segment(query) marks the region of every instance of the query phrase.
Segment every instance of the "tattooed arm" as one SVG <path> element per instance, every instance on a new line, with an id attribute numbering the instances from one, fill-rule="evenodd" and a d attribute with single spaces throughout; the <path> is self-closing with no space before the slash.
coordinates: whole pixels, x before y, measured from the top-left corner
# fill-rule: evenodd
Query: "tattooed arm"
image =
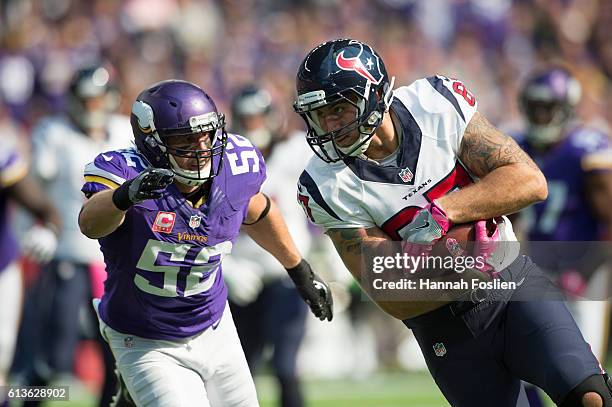
<path id="1" fill-rule="evenodd" d="M 448 217 L 455 223 L 462 223 L 480 219 L 487 219 L 502 215 L 513 213 L 535 202 L 547 199 L 547 186 L 545 178 L 537 166 L 512 138 L 502 133 L 489 123 L 485 117 L 476 112 L 465 130 L 458 156 L 461 161 L 472 173 L 480 178 L 479 182 L 460 190 L 441 197 L 437 201 L 446 212 Z"/>
<path id="2" fill-rule="evenodd" d="M 406 274 L 400 269 L 386 269 L 382 274 L 374 274 L 372 268 L 374 256 L 394 257 L 401 252 L 401 242 L 393 241 L 387 234 L 377 227 L 366 229 L 362 228 L 346 229 L 331 229 L 326 232 L 333 242 L 336 249 L 342 260 L 362 289 L 383 311 L 396 318 L 401 320 L 414 317 L 437 308 L 460 295 L 461 291 L 453 290 L 450 294 L 433 290 L 421 290 L 417 289 L 403 290 L 382 290 L 374 289 L 373 281 L 377 278 L 389 282 L 411 279 L 417 288 L 420 280 L 425 276 L 429 278 L 441 278 L 441 274 L 437 273 L 434 269 L 421 271 L 414 274 Z M 446 274 L 445 281 L 458 280 L 462 275 L 452 271 L 452 275 Z M 465 274 L 475 278 L 479 278 L 479 275 Z"/>
<path id="3" fill-rule="evenodd" d="M 331 239 L 337 251 L 347 268 L 359 283 L 361 280 L 361 271 L 362 261 L 367 262 L 368 252 L 372 255 L 385 255 L 384 251 L 389 249 L 389 246 L 385 247 L 384 243 L 391 241 L 391 238 L 378 227 L 373 228 L 333 229 L 327 230 L 326 233 Z"/>

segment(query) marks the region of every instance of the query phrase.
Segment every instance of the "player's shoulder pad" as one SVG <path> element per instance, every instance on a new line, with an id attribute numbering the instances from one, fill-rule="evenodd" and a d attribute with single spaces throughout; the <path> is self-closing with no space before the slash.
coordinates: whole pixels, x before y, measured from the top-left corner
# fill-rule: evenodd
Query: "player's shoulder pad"
<path id="1" fill-rule="evenodd" d="M 246 138 L 240 135 L 228 133 L 228 138 L 224 156 L 224 171 L 228 182 L 235 186 L 241 186 L 238 188 L 232 188 L 232 190 L 241 191 L 241 195 L 247 195 L 251 196 L 257 193 L 266 178 L 266 167 L 264 159 L 260 151 Z"/>
<path id="2" fill-rule="evenodd" d="M 105 152 L 100 154 L 90 163 L 85 166 L 84 174 L 86 183 L 94 183 L 101 184 L 110 188 L 115 188 L 122 184 L 127 180 L 134 178 L 141 172 L 151 166 L 144 156 L 138 152 L 136 147 Z"/>
<path id="3" fill-rule="evenodd" d="M 568 136 L 568 141 L 574 151 L 580 154 L 587 154 L 601 150 L 609 149 L 612 145 L 611 140 L 608 135 L 598 129 L 587 126 L 581 126 L 572 130 Z"/>
<path id="4" fill-rule="evenodd" d="M 325 229 L 340 228 L 367 228 L 375 226 L 374 222 L 363 206 L 363 192 L 361 183 L 354 177 L 348 168 L 342 162 L 331 164 L 325 163 L 317 157 L 313 156 L 300 176 L 297 185 L 298 190 L 297 199 L 312 223 Z"/>
<path id="5" fill-rule="evenodd" d="M 460 80 L 452 79 L 442 75 L 437 75 L 417 80 L 408 86 L 399 88 L 394 91 L 394 96 L 400 100 L 416 116 L 423 114 L 446 115 L 455 117 L 466 125 L 477 110 L 477 102 L 475 97 Z"/>
<path id="6" fill-rule="evenodd" d="M 567 141 L 572 155 L 579 159 L 582 170 L 586 172 L 595 171 L 612 171 L 612 141 L 607 134 L 595 128 L 589 127 L 580 127 L 573 130 L 568 137 Z"/>

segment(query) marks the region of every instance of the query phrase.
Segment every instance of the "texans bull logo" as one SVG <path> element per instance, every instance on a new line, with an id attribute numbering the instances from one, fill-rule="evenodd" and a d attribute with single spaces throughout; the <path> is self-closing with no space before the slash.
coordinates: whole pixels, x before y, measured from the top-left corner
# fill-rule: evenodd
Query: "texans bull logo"
<path id="1" fill-rule="evenodd" d="M 375 84 L 379 84 L 382 80 L 383 76 L 379 69 L 378 61 L 378 57 L 372 53 L 369 54 L 364 61 L 362 61 L 363 51 L 363 44 L 357 44 L 361 47 L 356 57 L 346 57 L 345 54 L 346 49 L 341 51 L 336 57 L 336 64 L 340 69 L 355 72 L 367 80 Z"/>

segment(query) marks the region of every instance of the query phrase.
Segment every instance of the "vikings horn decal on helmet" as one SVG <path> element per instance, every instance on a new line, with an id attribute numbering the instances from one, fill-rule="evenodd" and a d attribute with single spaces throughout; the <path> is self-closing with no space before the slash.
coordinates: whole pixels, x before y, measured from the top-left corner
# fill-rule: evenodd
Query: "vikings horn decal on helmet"
<path id="1" fill-rule="evenodd" d="M 300 66 L 297 74 L 296 83 L 298 96 L 293 109 L 305 120 L 307 127 L 307 141 L 317 156 L 327 162 L 335 162 L 363 154 L 368 148 L 371 138 L 381 122 L 393 99 L 393 77 L 390 81 L 383 61 L 369 45 L 359 41 L 350 39 L 339 39 L 323 43 L 310 51 Z M 325 120 L 329 112 L 335 109 L 340 111 L 347 106 L 351 107 L 351 111 L 356 111 L 355 117 L 331 127 Z M 352 140 L 356 140 L 349 145 L 340 145 L 338 141 Z"/>
<path id="2" fill-rule="evenodd" d="M 154 167 L 171 169 L 174 173 L 177 181 L 187 185 L 200 185 L 218 174 L 221 169 L 223 155 L 227 142 L 227 135 L 225 131 L 225 117 L 217 111 L 215 103 L 201 88 L 189 82 L 177 80 L 167 80 L 155 84 L 141 92 L 132 106 L 131 123 L 136 146 Z M 201 144 L 193 141 L 205 132 L 209 138 L 204 138 L 206 148 L 202 148 Z M 183 169 L 177 162 L 177 158 L 188 159 L 192 163 Z"/>
<path id="3" fill-rule="evenodd" d="M 573 110 L 580 100 L 581 88 L 579 83 L 566 69 L 559 67 L 555 67 L 534 73 L 525 83 L 519 97 L 519 102 L 522 112 L 526 119 L 528 127 L 526 135 L 528 142 L 535 146 L 544 147 L 560 140 L 564 129 L 573 115 Z"/>

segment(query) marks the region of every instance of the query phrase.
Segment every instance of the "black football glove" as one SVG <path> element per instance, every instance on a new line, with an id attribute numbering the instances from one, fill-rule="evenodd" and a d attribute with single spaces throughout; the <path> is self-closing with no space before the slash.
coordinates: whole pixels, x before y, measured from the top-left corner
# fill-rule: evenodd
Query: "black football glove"
<path id="1" fill-rule="evenodd" d="M 300 263 L 293 268 L 287 270 L 301 296 L 309 306 L 313 314 L 321 320 L 326 320 L 331 321 L 333 317 L 333 298 L 329 286 L 316 274 L 312 270 L 309 264 L 306 260 L 302 259 Z"/>
<path id="2" fill-rule="evenodd" d="M 156 199 L 162 196 L 162 192 L 173 182 L 174 174 L 171 170 L 167 169 L 150 168 L 142 172 L 136 177 L 125 182 L 118 188 L 114 191 L 112 199 L 117 208 L 125 211 L 135 204 L 150 199 Z"/>

